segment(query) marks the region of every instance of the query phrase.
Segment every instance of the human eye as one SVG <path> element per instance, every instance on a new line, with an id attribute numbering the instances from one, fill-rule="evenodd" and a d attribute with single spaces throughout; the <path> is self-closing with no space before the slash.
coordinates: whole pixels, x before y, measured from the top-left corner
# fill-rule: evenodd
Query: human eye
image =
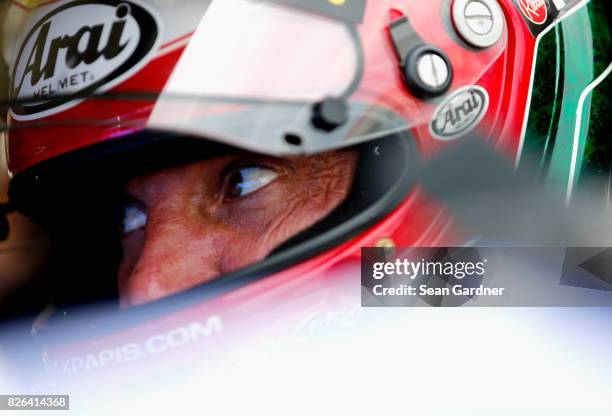
<path id="1" fill-rule="evenodd" d="M 227 199 L 237 199 L 253 193 L 271 183 L 278 177 L 278 173 L 274 170 L 263 166 L 249 166 L 235 169 L 226 176 L 226 189 L 225 194 Z"/>
<path id="2" fill-rule="evenodd" d="M 145 205 L 141 202 L 137 200 L 132 199 L 125 202 L 123 206 L 123 220 L 121 226 L 121 230 L 124 236 L 144 227 L 147 223 L 148 218 Z"/>

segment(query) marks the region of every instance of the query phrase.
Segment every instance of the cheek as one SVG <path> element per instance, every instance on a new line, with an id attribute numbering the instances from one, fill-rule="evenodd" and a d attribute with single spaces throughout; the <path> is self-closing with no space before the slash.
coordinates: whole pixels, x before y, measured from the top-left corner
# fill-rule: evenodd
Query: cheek
<path id="1" fill-rule="evenodd" d="M 118 274 L 118 284 L 120 289 L 126 284 L 136 265 L 142 253 L 146 237 L 144 227 L 131 233 L 123 238 L 121 242 L 123 251 L 123 258 L 121 262 Z"/>
<path id="2" fill-rule="evenodd" d="M 255 194 L 241 200 L 234 201 L 226 206 L 220 214 L 219 220 L 231 225 L 245 235 L 245 241 L 250 241 L 252 248 L 256 246 L 268 254 L 278 246 L 296 234 L 308 228 L 323 218 L 342 202 L 349 190 L 334 190 L 335 186 L 340 186 L 336 177 L 311 178 L 305 181 L 300 177 L 293 177 L 280 179 Z M 343 184 L 346 189 L 348 184 Z"/>
<path id="3" fill-rule="evenodd" d="M 275 220 L 283 212 L 283 206 L 287 206 L 288 200 L 286 197 L 286 183 L 281 179 L 246 197 L 228 202 L 218 209 L 215 213 L 216 220 L 229 226 L 238 232 L 248 235 L 257 235 L 263 233 L 271 227 Z"/>

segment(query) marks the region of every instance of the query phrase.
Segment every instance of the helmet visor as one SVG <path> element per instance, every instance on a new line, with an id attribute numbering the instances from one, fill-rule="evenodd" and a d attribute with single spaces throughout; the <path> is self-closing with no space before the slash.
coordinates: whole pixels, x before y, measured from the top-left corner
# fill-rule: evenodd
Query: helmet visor
<path id="1" fill-rule="evenodd" d="M 19 8 L 19 19 L 5 13 L 3 44 L 10 75 L 11 128 L 83 124 L 102 129 L 111 126 L 128 126 L 137 114 L 139 127 L 196 135 L 241 148 L 271 154 L 297 154 L 314 153 L 348 146 L 428 123 L 441 99 L 423 100 L 413 96 L 405 86 L 401 68 L 402 58 L 397 56 L 389 29 L 397 2 L 390 0 L 337 2 L 332 0 L 186 0 L 171 2 L 132 0 L 119 2 L 108 0 L 82 1 L 58 1 L 31 9 Z M 454 73 L 451 91 L 475 83 L 503 53 L 507 35 L 487 50 L 475 51 L 460 48 L 440 20 L 439 7 L 426 7 L 409 1 L 401 12 L 408 18 L 412 29 L 423 42 L 431 43 L 448 54 Z"/>

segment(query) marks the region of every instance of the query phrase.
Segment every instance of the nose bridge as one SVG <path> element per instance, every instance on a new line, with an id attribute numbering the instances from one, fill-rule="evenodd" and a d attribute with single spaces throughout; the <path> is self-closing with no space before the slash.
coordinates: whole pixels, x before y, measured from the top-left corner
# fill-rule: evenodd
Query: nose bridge
<path id="1" fill-rule="evenodd" d="M 220 274 L 221 245 L 216 237 L 215 225 L 200 224 L 195 225 L 174 215 L 170 219 L 162 218 L 176 210 L 171 209 L 156 211 L 146 228 L 143 247 L 127 282 L 127 294 L 133 304 L 144 303 L 163 297 L 169 294 L 187 289 L 197 284 L 208 280 Z"/>
<path id="2" fill-rule="evenodd" d="M 154 173 L 134 179 L 127 184 L 127 193 L 141 200 L 149 209 L 158 207 L 162 207 L 169 202 L 176 201 L 179 196 L 187 192 L 190 182 L 185 172 L 170 169 L 163 171 Z"/>
<path id="3" fill-rule="evenodd" d="M 138 197 L 142 198 L 147 207 L 147 220 L 141 250 L 129 277 L 125 283 L 130 304 L 144 303 L 186 289 L 220 274 L 220 265 L 225 239 L 222 224 L 216 221 L 207 211 L 206 204 L 200 204 L 202 195 L 191 186 L 192 182 L 182 175 L 159 176 L 153 175 L 136 185 L 140 190 Z"/>
<path id="4" fill-rule="evenodd" d="M 212 266 L 213 261 L 218 257 L 218 244 L 214 244 L 215 240 L 220 244 L 217 226 L 209 221 L 205 221 L 200 224 L 174 216 L 167 218 L 168 213 L 175 213 L 175 208 L 155 213 L 147 226 L 143 248 L 140 256 L 139 263 L 152 262 L 158 263 L 163 259 L 170 265 L 176 264 L 197 253 L 200 268 L 209 268 L 203 266 Z"/>

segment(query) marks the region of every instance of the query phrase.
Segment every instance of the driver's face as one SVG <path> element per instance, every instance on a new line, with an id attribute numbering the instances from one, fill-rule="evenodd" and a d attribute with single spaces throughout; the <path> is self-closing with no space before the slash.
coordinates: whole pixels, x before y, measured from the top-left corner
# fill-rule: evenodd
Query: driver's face
<path id="1" fill-rule="evenodd" d="M 346 198 L 351 187 L 358 157 L 353 151 L 337 151 L 315 156 L 281 159 L 251 154 L 243 154 L 206 160 L 160 171 L 130 180 L 125 190 L 133 202 L 126 207 L 122 243 L 125 254 L 119 271 L 118 281 L 121 306 L 127 307 L 145 303 L 181 291 L 261 260 L 282 243 L 325 217 Z"/>

